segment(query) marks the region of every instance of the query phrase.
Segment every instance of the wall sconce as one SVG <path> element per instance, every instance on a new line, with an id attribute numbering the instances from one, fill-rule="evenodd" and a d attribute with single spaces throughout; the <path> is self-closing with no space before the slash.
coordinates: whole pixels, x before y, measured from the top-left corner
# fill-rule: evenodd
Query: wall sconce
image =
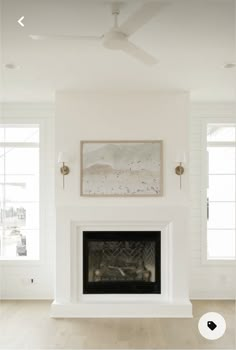
<path id="1" fill-rule="evenodd" d="M 68 161 L 68 160 L 64 152 L 59 152 L 58 155 L 58 163 L 62 164 L 61 168 L 60 166 L 60 171 L 63 177 L 63 190 L 64 188 L 64 176 L 69 174 L 70 170 L 68 166 L 64 164 Z"/>
<path id="2" fill-rule="evenodd" d="M 186 157 L 185 153 L 178 153 L 176 157 L 176 163 L 178 163 L 178 164 L 175 169 L 176 176 L 177 175 L 178 175 L 180 179 L 180 190 L 182 187 L 182 176 L 184 172 L 184 167 L 183 165 L 186 161 Z"/>

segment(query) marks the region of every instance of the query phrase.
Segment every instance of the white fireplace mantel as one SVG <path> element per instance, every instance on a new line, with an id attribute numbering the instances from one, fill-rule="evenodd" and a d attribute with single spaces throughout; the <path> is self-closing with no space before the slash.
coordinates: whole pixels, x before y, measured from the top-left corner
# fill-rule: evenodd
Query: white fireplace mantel
<path id="1" fill-rule="evenodd" d="M 81 317 L 85 318 L 90 317 L 127 317 L 144 318 L 167 317 L 192 317 L 192 305 L 188 298 L 187 279 L 187 270 L 184 250 L 187 248 L 184 245 L 185 230 L 179 227 L 178 213 L 168 220 L 131 221 L 123 220 L 114 221 L 110 220 L 95 221 L 91 220 L 77 220 L 71 211 L 65 217 L 65 210 L 60 218 L 61 224 L 58 230 L 58 234 L 60 238 L 57 244 L 57 271 L 56 298 L 51 307 L 51 317 Z M 83 260 L 82 256 L 83 236 L 83 231 L 161 231 L 161 294 L 99 294 L 83 294 Z M 183 253 L 176 249 L 182 245 Z M 175 278 L 177 273 L 180 278 Z"/>

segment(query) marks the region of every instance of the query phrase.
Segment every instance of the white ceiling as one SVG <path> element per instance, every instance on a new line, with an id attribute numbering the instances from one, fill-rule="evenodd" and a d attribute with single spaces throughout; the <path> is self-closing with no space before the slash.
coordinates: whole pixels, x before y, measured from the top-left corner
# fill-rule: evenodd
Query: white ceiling
<path id="1" fill-rule="evenodd" d="M 148 67 L 121 52 L 106 50 L 100 43 L 71 41 L 65 42 L 56 40 L 34 41 L 29 38 L 28 34 L 61 34 L 84 35 L 100 35 L 107 31 L 112 25 L 112 17 L 110 13 L 109 0 L 83 0 L 2 0 L 2 64 L 13 63 L 21 67 L 16 70 L 10 70 L 2 69 L 3 101 L 46 101 L 53 100 L 55 91 L 68 89 L 121 91 L 126 90 L 161 91 L 190 91 L 192 100 L 197 101 L 235 101 L 235 82 L 236 68 L 224 70 L 223 65 L 228 62 L 235 62 L 235 15 L 234 0 L 163 0 L 164 5 L 159 14 L 134 34 L 131 39 L 135 44 L 140 46 L 159 59 L 159 63 L 154 66 Z M 120 18 L 120 23 L 143 4 L 143 0 L 123 1 Z M 25 16 L 23 29 L 17 22 L 21 16 Z"/>

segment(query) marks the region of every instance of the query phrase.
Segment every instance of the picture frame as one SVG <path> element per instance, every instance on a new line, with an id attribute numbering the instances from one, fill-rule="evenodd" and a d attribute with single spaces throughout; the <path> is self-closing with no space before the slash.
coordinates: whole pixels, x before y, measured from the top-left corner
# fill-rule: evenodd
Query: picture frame
<path id="1" fill-rule="evenodd" d="M 80 195 L 86 197 L 158 197 L 163 195 L 163 142 L 160 140 L 105 141 L 96 141 L 81 141 L 80 144 L 81 155 L 80 160 Z"/>

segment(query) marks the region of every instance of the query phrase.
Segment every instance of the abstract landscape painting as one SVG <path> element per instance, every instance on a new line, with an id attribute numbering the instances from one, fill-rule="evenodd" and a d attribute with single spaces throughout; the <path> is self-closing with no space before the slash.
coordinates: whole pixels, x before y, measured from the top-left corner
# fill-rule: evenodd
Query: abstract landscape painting
<path id="1" fill-rule="evenodd" d="M 162 141 L 81 141 L 81 196 L 158 196 L 162 195 Z"/>

